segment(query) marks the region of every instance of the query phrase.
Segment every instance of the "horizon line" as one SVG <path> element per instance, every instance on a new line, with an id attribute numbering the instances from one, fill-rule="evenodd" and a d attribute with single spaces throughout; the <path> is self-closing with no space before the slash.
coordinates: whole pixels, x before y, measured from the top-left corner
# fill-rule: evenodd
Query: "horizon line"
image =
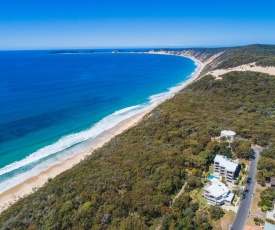
<path id="1" fill-rule="evenodd" d="M 253 43 L 254 44 L 238 45 L 214 45 L 216 46 L 208 45 L 196 45 L 192 46 L 188 45 L 184 46 L 158 46 L 107 46 L 87 47 L 58 47 L 38 48 L 28 48 L 8 49 L 0 49 L 0 51 L 48 51 L 54 50 L 52 51 L 59 50 L 88 50 L 93 49 L 98 50 L 102 50 L 107 49 L 105 50 L 114 49 L 152 49 L 181 49 L 200 48 L 229 48 L 246 46 L 257 45 L 275 45 L 275 43 L 273 44 Z"/>

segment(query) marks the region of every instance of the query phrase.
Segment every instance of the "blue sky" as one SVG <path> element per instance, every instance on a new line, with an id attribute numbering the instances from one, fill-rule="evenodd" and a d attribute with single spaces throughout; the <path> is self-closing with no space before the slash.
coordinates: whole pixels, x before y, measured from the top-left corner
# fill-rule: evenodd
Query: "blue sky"
<path id="1" fill-rule="evenodd" d="M 275 0 L 256 1 L 250 0 L 232 0 L 228 1 L 218 0 L 99 0 L 62 0 L 49 0 L 45 1 L 33 0 L 3 0 L 0 4 L 0 49 L 40 49 L 63 48 L 142 47 L 172 47 L 224 46 L 241 45 L 257 43 L 275 44 Z"/>

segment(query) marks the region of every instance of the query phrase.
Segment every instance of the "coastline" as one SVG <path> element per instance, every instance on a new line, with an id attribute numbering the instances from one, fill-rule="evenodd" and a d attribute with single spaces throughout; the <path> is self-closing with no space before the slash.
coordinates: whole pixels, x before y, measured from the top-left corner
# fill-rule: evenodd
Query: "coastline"
<path id="1" fill-rule="evenodd" d="M 124 120 L 119 123 L 114 127 L 104 132 L 95 138 L 92 142 L 90 149 L 78 154 L 77 155 L 51 167 L 37 175 L 30 178 L 7 190 L 0 194 L 0 213 L 6 209 L 12 204 L 16 202 L 17 200 L 34 192 L 38 188 L 42 187 L 48 180 L 71 168 L 82 160 L 88 155 L 93 154 L 93 150 L 101 147 L 110 140 L 117 135 L 122 133 L 126 130 L 137 124 L 141 121 L 144 116 L 150 112 L 156 107 L 168 99 L 172 97 L 181 90 L 198 79 L 201 72 L 206 65 L 197 59 L 188 56 L 182 55 L 176 55 L 179 56 L 186 57 L 193 60 L 197 66 L 195 70 L 187 81 L 183 82 L 179 85 L 171 88 L 175 89 L 169 97 L 159 101 L 158 103 L 154 104 L 144 111 L 138 113 L 129 118 Z M 153 54 L 157 54 L 174 55 L 176 54 L 170 54 L 157 52 Z"/>

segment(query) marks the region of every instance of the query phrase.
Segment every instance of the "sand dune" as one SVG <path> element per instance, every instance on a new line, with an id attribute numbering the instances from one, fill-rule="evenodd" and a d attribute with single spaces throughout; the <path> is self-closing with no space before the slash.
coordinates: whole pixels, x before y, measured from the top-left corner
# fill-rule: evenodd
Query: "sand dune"
<path id="1" fill-rule="evenodd" d="M 237 67 L 226 69 L 220 69 L 211 71 L 206 74 L 210 74 L 216 77 L 220 77 L 219 76 L 232 71 L 251 71 L 258 72 L 267 73 L 271 75 L 275 75 L 275 67 L 271 66 L 268 67 L 256 66 L 255 63 L 249 63 L 251 64 L 242 65 Z M 222 78 L 218 78 L 216 79 L 220 79 Z"/>

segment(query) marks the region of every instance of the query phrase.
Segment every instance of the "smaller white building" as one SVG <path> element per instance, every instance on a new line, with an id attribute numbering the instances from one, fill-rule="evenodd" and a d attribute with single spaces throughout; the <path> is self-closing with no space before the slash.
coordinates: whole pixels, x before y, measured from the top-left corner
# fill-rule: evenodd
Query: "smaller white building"
<path id="1" fill-rule="evenodd" d="M 221 176 L 225 177 L 226 181 L 233 182 L 233 181 L 237 175 L 238 164 L 238 160 L 232 160 L 222 155 L 216 155 L 215 159 L 214 160 L 214 172 L 220 176 Z"/>
<path id="2" fill-rule="evenodd" d="M 226 137 L 228 141 L 228 142 L 232 142 L 234 141 L 236 137 L 236 133 L 233 131 L 227 130 L 223 130 L 222 132 L 221 130 L 220 137 Z"/>
<path id="3" fill-rule="evenodd" d="M 230 205 L 232 202 L 234 198 L 234 194 L 230 192 L 226 185 L 220 182 L 217 178 L 214 178 L 210 180 L 211 185 L 205 188 L 203 196 L 204 196 L 209 204 L 216 205 L 221 205 L 226 204 Z"/>
<path id="4" fill-rule="evenodd" d="M 275 221 L 275 206 L 274 204 L 274 209 L 271 211 L 267 211 L 266 214 L 266 220 L 268 219 L 272 221 Z M 265 223 L 264 230 L 271 230 L 275 229 L 275 224 L 272 224 L 266 221 Z"/>

